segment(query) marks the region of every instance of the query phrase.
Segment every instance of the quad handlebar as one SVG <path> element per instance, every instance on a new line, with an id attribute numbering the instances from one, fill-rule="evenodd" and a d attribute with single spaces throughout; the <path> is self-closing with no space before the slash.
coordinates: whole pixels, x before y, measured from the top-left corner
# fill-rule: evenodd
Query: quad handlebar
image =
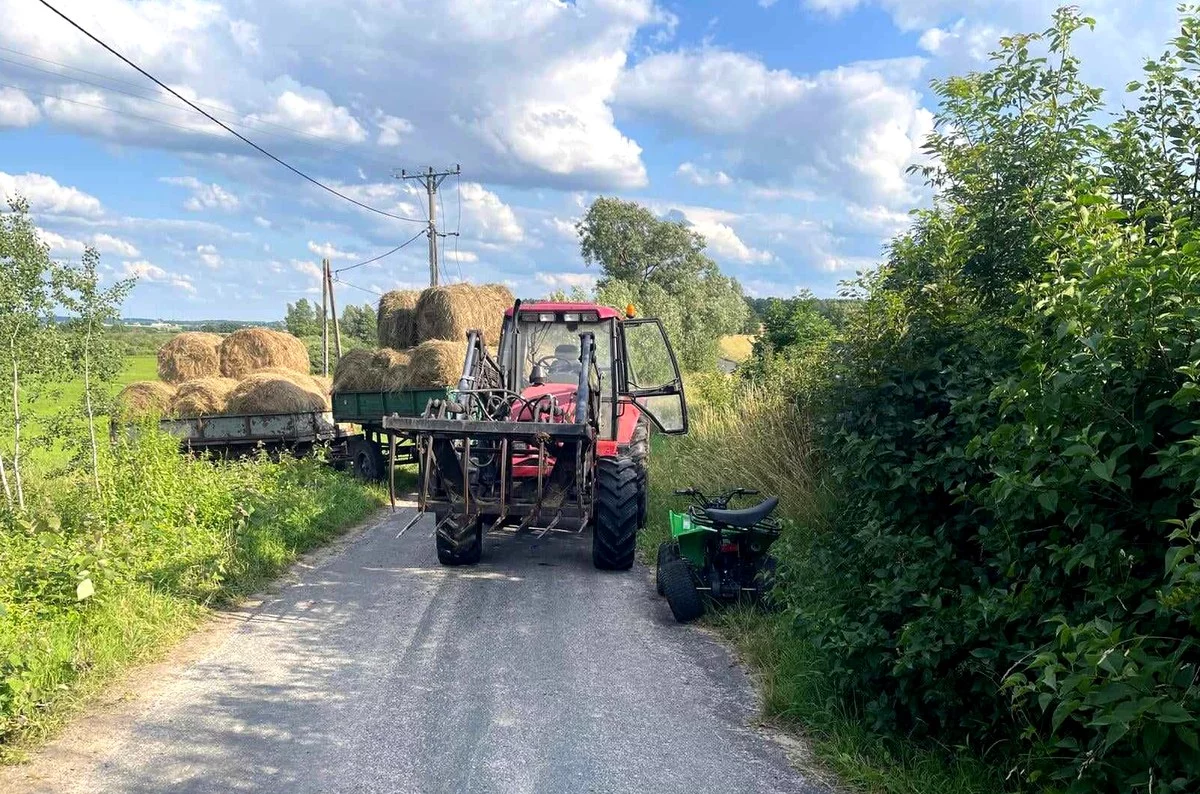
<path id="1" fill-rule="evenodd" d="M 736 497 L 757 495 L 759 491 L 753 489 L 735 488 L 717 495 L 711 498 L 707 497 L 699 490 L 693 487 L 674 490 L 675 495 L 691 497 L 694 503 L 701 508 L 722 510 L 727 509 L 730 502 Z"/>

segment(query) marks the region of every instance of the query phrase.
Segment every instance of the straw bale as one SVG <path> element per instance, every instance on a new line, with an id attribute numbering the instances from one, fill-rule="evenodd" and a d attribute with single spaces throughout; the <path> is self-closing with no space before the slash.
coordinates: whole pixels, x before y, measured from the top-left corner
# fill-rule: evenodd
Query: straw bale
<path id="1" fill-rule="evenodd" d="M 222 415 L 226 412 L 228 397 L 238 384 L 237 380 L 221 377 L 207 377 L 187 381 L 179 385 L 170 404 L 170 415 L 181 418 L 189 418 Z"/>
<path id="2" fill-rule="evenodd" d="M 175 392 L 174 386 L 160 381 L 139 381 L 128 385 L 117 395 L 117 405 L 120 416 L 127 420 L 136 420 L 146 418 L 162 417 L 169 414 L 171 400 Z"/>
<path id="3" fill-rule="evenodd" d="M 308 376 L 293 372 L 291 378 L 275 373 L 260 373 L 250 374 L 242 379 L 230 394 L 227 403 L 227 412 L 232 415 L 299 413 L 329 410 L 329 400 L 327 395 L 319 391 L 317 385 Z"/>
<path id="4" fill-rule="evenodd" d="M 476 285 L 461 283 L 424 290 L 416 307 L 417 336 L 420 341 L 437 340 L 463 341 L 468 330 L 478 329 L 483 332 L 485 342 L 496 343 L 499 338 L 505 310 L 513 305 L 513 296 L 506 286 L 495 284 Z"/>
<path id="5" fill-rule="evenodd" d="M 223 338 L 218 334 L 199 332 L 185 332 L 177 335 L 161 346 L 157 353 L 157 370 L 159 378 L 167 383 L 176 384 L 196 379 L 216 376 L 220 374 L 220 348 Z"/>
<path id="6" fill-rule="evenodd" d="M 301 340 L 290 334 L 263 328 L 249 328 L 234 332 L 223 340 L 220 350 L 220 360 L 221 374 L 227 377 L 239 378 L 255 372 L 271 368 L 282 368 L 301 373 L 309 373 L 310 363 L 307 348 Z"/>
<path id="7" fill-rule="evenodd" d="M 377 335 L 380 348 L 402 349 L 412 347 L 418 342 L 416 327 L 416 309 L 421 293 L 417 290 L 394 290 L 383 295 L 379 302 L 377 316 Z"/>

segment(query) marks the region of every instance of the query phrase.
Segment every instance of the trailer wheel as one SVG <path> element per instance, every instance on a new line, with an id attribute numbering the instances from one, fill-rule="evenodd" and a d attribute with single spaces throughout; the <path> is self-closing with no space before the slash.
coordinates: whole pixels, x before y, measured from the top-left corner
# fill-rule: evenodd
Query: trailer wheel
<path id="1" fill-rule="evenodd" d="M 349 452 L 352 470 L 359 479 L 370 482 L 380 481 L 384 478 L 385 461 L 383 455 L 376 445 L 365 439 L 357 439 L 349 443 Z"/>
<path id="2" fill-rule="evenodd" d="M 480 561 L 482 553 L 482 523 L 478 518 L 468 525 L 463 526 L 463 516 L 459 515 L 442 524 L 436 533 L 436 549 L 439 563 L 445 566 L 475 565 Z"/>
<path id="3" fill-rule="evenodd" d="M 681 558 L 667 563 L 660 571 L 664 593 L 673 615 L 677 622 L 686 623 L 701 617 L 705 610 L 703 598 L 697 589 L 688 563 Z"/>
<path id="4" fill-rule="evenodd" d="M 637 507 L 637 525 L 640 530 L 646 526 L 648 517 L 649 473 L 649 442 L 650 430 L 648 422 L 643 417 L 638 420 L 628 450 L 629 457 L 633 459 L 636 466 L 638 482 Z"/>
<path id="5" fill-rule="evenodd" d="M 632 565 L 635 553 L 638 524 L 638 482 L 636 462 L 631 457 L 601 458 L 597 464 L 595 517 L 592 536 L 592 554 L 595 567 L 606 570 L 628 570 Z"/>

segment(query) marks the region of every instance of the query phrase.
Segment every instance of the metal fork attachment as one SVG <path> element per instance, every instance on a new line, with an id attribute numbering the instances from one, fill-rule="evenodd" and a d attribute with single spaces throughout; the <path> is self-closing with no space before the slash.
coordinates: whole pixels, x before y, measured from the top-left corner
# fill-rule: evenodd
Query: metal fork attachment
<path id="1" fill-rule="evenodd" d="M 537 527 L 543 535 L 550 531 L 582 531 L 591 520 L 600 393 L 589 377 L 595 360 L 594 335 L 580 333 L 580 375 L 573 405 L 562 405 L 554 395 L 524 396 L 512 388 L 517 382 L 516 372 L 507 377 L 487 350 L 478 331 L 470 331 L 462 376 L 448 398 L 431 400 L 421 417 L 386 416 L 382 423 L 386 430 L 415 435 L 420 468 L 418 505 L 421 512 L 433 512 L 438 520 L 438 529 L 453 520 L 463 527 L 479 521 L 486 532 L 515 524 L 518 531 Z"/>

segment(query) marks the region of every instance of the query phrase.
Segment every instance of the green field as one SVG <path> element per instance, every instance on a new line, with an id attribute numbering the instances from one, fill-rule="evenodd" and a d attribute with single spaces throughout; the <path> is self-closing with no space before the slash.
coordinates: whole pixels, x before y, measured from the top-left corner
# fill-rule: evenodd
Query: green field
<path id="1" fill-rule="evenodd" d="M 83 396 L 83 383 L 80 378 L 61 383 L 48 385 L 37 398 L 29 401 L 22 407 L 25 412 L 24 434 L 27 439 L 43 438 L 51 433 L 50 424 L 57 415 L 81 404 Z M 155 354 L 140 353 L 128 356 L 116 383 L 112 387 L 113 394 L 129 383 L 141 380 L 152 380 L 157 378 Z M 30 451 L 28 461 L 33 468 L 41 470 L 62 463 L 65 453 L 60 444 L 55 443 L 48 446 L 38 445 Z M 104 419 L 104 432 L 107 426 Z"/>

